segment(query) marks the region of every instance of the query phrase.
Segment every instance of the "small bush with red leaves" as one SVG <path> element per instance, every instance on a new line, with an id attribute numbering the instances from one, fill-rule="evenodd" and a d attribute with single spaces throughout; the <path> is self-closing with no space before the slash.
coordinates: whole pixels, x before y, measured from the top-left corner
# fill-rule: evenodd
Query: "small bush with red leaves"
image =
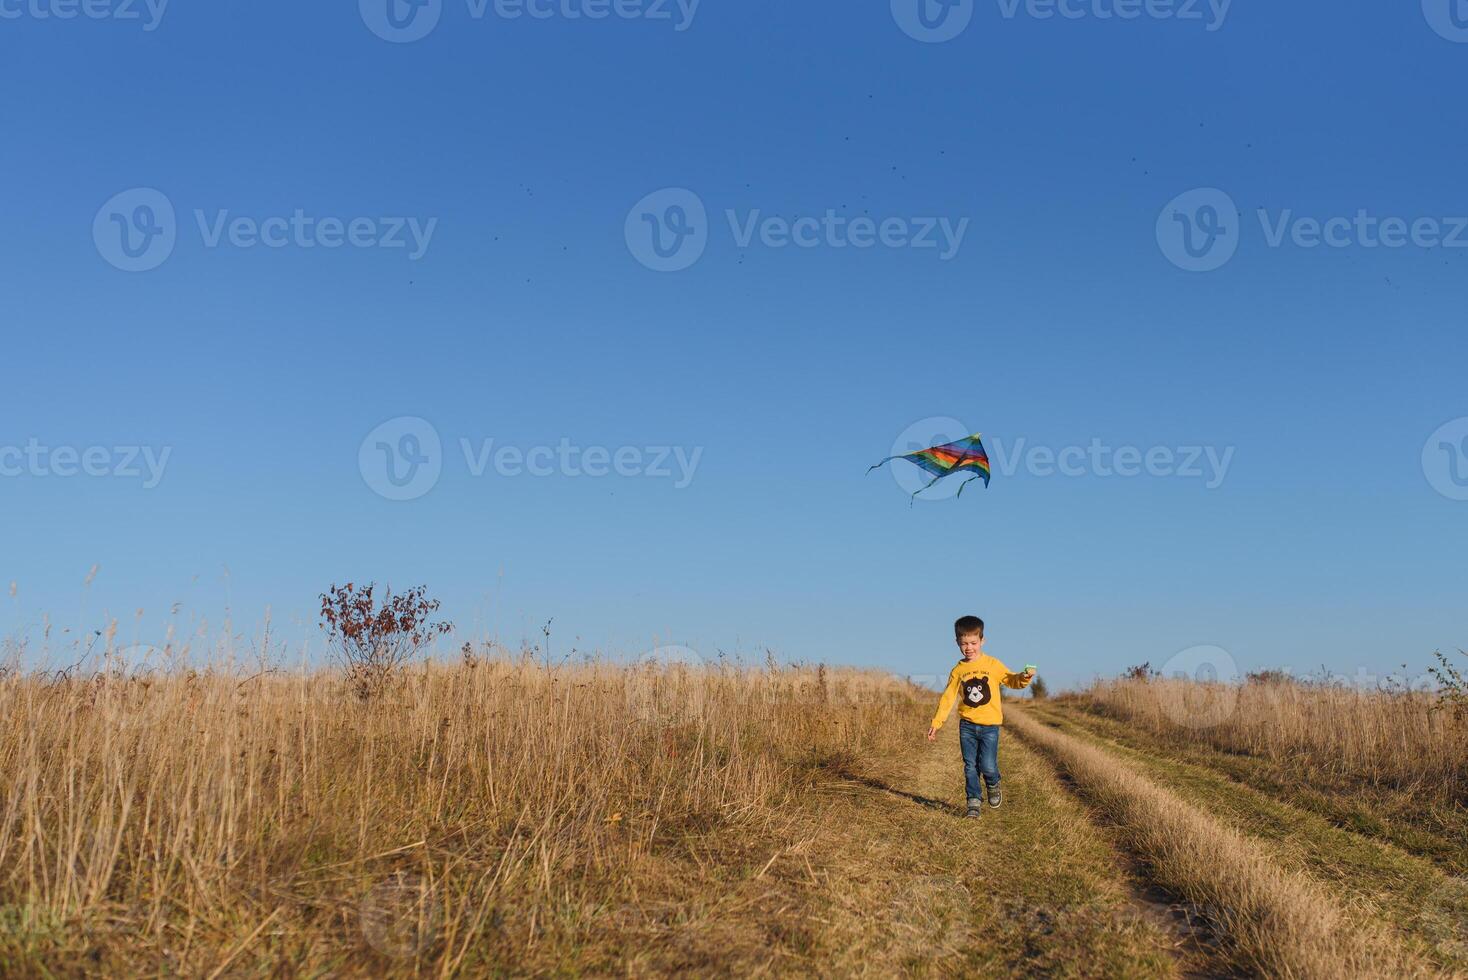
<path id="1" fill-rule="evenodd" d="M 332 585 L 328 592 L 321 595 L 321 627 L 327 632 L 333 647 L 346 665 L 348 683 L 360 699 L 369 699 L 383 692 L 392 682 L 399 669 L 413 659 L 421 648 L 435 636 L 451 632 L 452 624 L 446 621 L 433 621 L 441 602 L 427 598 L 426 586 L 417 586 L 395 596 L 389 587 L 379 602 L 374 596 L 375 582 L 359 588 L 349 582 L 343 587 Z"/>

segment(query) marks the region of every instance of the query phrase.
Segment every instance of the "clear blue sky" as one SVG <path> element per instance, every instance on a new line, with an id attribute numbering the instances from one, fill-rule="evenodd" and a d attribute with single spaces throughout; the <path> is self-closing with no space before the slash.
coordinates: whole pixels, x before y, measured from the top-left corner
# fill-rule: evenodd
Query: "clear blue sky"
<path id="1" fill-rule="evenodd" d="M 550 18 L 510 17 L 447 0 L 421 40 L 391 44 L 368 29 L 372 3 L 181 4 L 137 20 L 41 17 L 67 0 L 0 0 L 3 326 L 0 447 L 104 447 L 114 471 L 126 445 L 170 451 L 161 479 L 65 474 L 65 457 L 0 478 L 2 634 L 39 636 L 42 620 L 85 631 L 117 617 L 125 642 L 159 643 L 168 622 L 254 635 L 268 607 L 283 638 L 319 647 L 314 597 L 333 580 L 427 583 L 464 634 L 517 643 L 553 617 L 553 643 L 625 655 L 665 643 L 939 674 L 952 662 L 951 620 L 971 611 L 990 621 L 990 651 L 1069 684 L 1213 643 L 1248 668 L 1422 669 L 1434 648 L 1468 647 L 1464 605 L 1468 512 L 1435 429 L 1466 415 L 1468 247 L 1300 247 L 1292 230 L 1276 248 L 1258 217 L 1439 219 L 1468 214 L 1462 98 L 1468 47 L 1416 4 L 1233 3 L 1224 19 L 1106 18 L 1112 2 L 1073 4 L 1074 19 L 990 0 L 951 41 L 924 43 L 903 32 L 890 5 L 703 1 L 693 16 L 570 18 L 586 0 L 558 0 Z M 953 498 L 908 504 L 896 463 L 864 476 L 911 424 L 949 417 L 1004 447 L 1232 447 L 1222 484 L 1181 476 L 1059 476 L 1024 466 Z M 659 476 L 473 475 L 459 444 L 684 448 L 702 451 L 689 485 Z M 922 248 L 740 245 L 738 225 L 754 216 L 968 220 L 957 254 Z M 304 216 L 435 221 L 427 249 L 208 246 L 219 213 L 260 220 Z M 358 448 L 378 424 L 402 416 L 426 419 L 443 441 L 438 482 L 414 500 L 386 500 L 365 479 Z M 628 248 L 638 200 L 668 187 L 689 189 L 706 208 L 704 253 L 683 271 L 653 272 Z M 1182 227 L 1163 205 L 1194 188 L 1218 188 L 1236 203 L 1234 256 L 1213 272 L 1184 271 L 1157 230 Z M 156 188 L 176 211 L 176 244 L 156 269 L 124 272 L 105 255 L 114 194 Z"/>

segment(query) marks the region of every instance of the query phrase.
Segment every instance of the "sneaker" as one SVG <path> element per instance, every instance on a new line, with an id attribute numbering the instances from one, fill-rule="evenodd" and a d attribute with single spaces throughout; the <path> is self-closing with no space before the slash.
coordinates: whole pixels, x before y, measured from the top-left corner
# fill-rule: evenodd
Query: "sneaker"
<path id="1" fill-rule="evenodd" d="M 966 818 L 978 818 L 982 816 L 983 799 L 969 799 Z"/>
<path id="2" fill-rule="evenodd" d="M 989 804 L 991 808 L 998 808 L 1001 804 L 1001 791 L 999 786 L 988 786 L 988 794 Z"/>

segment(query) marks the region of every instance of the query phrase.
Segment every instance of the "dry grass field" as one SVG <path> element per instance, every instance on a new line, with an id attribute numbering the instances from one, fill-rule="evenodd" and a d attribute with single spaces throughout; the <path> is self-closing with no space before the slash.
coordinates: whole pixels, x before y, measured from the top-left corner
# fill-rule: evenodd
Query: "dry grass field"
<path id="1" fill-rule="evenodd" d="M 1096 683 L 1088 692 L 1033 705 L 1023 716 L 1020 729 L 1070 761 L 1098 809 L 1122 826 L 1133 848 L 1168 887 L 1220 915 L 1255 970 L 1266 975 L 1326 975 L 1332 971 L 1272 959 L 1281 950 L 1300 957 L 1313 945 L 1328 956 L 1344 956 L 1338 971 L 1347 975 L 1468 974 L 1468 718 L 1427 693 L 1364 691 L 1282 681 L 1225 686 L 1160 679 Z M 1219 892 L 1228 876 L 1217 865 L 1242 844 L 1258 863 L 1249 876 L 1257 903 L 1253 910 Z M 1159 834 L 1160 818 L 1140 818 L 1135 809 L 1164 805 L 1182 812 L 1205 845 L 1191 858 L 1180 844 L 1182 831 Z M 1304 937 L 1334 921 L 1334 934 L 1364 937 L 1357 949 L 1321 933 L 1318 943 Z M 1152 804 L 1135 785 L 1122 790 L 1120 780 L 1146 780 Z M 1268 934 L 1275 929 L 1299 935 L 1277 943 Z"/>
<path id="2" fill-rule="evenodd" d="M 1112 716 L 1170 740 L 1191 743 L 1201 740 L 1226 753 L 1291 761 L 1300 777 L 1312 782 L 1390 789 L 1423 801 L 1468 799 L 1468 769 L 1464 766 L 1468 745 L 1468 714 L 1441 707 L 1435 695 L 1421 692 L 1390 693 L 1347 687 L 1276 680 L 1224 686 L 1163 679 L 1147 681 L 1119 680 L 1094 685 L 1088 693 L 1094 705 Z"/>
<path id="3" fill-rule="evenodd" d="M 1083 977 L 1461 975 L 1468 970 L 1462 827 L 1465 734 L 1412 701 L 1359 704 L 1281 692 L 1204 730 L 1174 724 L 1159 699 L 1217 696 L 1158 684 L 1104 685 L 1084 695 L 1012 705 L 1002 751 L 1006 804 L 975 822 L 957 817 L 963 793 L 954 722 L 933 746 L 921 739 L 936 696 L 888 675 L 820 667 L 639 665 L 465 653 L 461 662 L 416 664 L 373 699 L 358 698 L 340 672 L 175 671 L 147 677 L 3 675 L 0 687 L 0 974 L 8 976 L 948 976 L 966 972 Z M 1410 749 L 1425 775 L 1392 756 Z"/>

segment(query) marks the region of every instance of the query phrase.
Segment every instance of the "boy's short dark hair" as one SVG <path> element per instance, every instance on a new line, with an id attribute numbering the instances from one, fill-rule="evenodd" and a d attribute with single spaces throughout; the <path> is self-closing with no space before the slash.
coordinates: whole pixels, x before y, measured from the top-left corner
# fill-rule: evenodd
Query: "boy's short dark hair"
<path id="1" fill-rule="evenodd" d="M 970 615 L 961 617 L 954 623 L 955 637 L 976 633 L 982 638 L 984 634 L 984 621 L 978 617 Z"/>

